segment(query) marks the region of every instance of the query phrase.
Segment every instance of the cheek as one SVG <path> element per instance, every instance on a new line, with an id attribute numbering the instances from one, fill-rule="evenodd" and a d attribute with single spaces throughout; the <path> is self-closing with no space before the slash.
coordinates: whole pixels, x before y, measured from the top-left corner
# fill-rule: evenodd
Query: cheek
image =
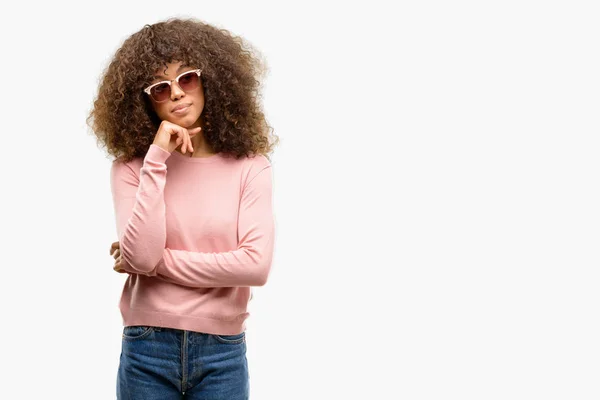
<path id="1" fill-rule="evenodd" d="M 200 90 L 199 90 L 194 93 L 193 92 L 193 96 L 194 102 L 203 104 L 204 100 L 204 96 L 202 91 Z"/>
<path id="2" fill-rule="evenodd" d="M 198 90 L 194 92 L 194 98 L 195 98 L 203 102 L 204 100 L 204 90 L 202 85 L 201 84 Z"/>
<path id="3" fill-rule="evenodd" d="M 203 111 L 205 103 L 205 99 L 201 93 L 197 94 L 194 94 L 191 99 L 193 101 L 194 105 L 195 111 L 200 113 Z"/>
<path id="4" fill-rule="evenodd" d="M 154 104 L 154 108 L 153 106 L 155 112 L 160 119 L 163 120 L 168 116 L 168 112 L 165 106 L 160 104 Z"/>

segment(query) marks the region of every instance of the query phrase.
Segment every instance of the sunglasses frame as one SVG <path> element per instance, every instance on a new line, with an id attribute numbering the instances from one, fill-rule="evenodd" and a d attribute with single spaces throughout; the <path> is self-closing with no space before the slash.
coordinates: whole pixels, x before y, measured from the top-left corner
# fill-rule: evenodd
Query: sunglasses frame
<path id="1" fill-rule="evenodd" d="M 186 71 L 177 76 L 175 79 L 171 80 L 166 80 L 155 83 L 149 86 L 143 90 L 152 100 L 159 103 L 167 101 L 170 96 L 166 99 L 162 101 L 158 101 L 153 98 L 151 94 L 151 89 L 156 86 L 165 83 L 169 85 L 169 89 L 171 90 L 172 89 L 171 85 L 174 80 L 185 93 L 187 91 L 183 90 L 179 84 L 179 80 L 182 76 L 192 72 L 195 72 L 198 76 L 199 78 L 201 75 L 202 69 L 196 69 L 194 70 Z M 192 89 L 195 90 L 197 89 Z"/>

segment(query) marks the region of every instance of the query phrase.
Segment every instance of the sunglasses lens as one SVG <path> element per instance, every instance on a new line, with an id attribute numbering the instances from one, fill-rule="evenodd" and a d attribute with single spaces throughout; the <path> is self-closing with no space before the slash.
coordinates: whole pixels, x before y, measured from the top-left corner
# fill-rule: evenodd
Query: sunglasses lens
<path id="1" fill-rule="evenodd" d="M 197 73 L 193 71 L 191 71 L 180 76 L 178 81 L 179 85 L 183 91 L 187 92 L 195 90 L 199 87 L 199 77 Z M 171 95 L 171 87 L 168 83 L 163 83 L 153 87 L 150 91 L 152 98 L 157 102 L 162 102 L 167 100 Z"/>
<path id="2" fill-rule="evenodd" d="M 187 92 L 195 89 L 198 88 L 199 78 L 196 72 L 190 72 L 181 76 L 179 80 L 179 84 L 182 89 L 183 90 Z"/>
<path id="3" fill-rule="evenodd" d="M 169 98 L 169 97 L 171 93 L 170 87 L 168 84 L 164 83 L 151 88 L 151 94 L 154 100 L 158 102 L 164 101 Z"/>

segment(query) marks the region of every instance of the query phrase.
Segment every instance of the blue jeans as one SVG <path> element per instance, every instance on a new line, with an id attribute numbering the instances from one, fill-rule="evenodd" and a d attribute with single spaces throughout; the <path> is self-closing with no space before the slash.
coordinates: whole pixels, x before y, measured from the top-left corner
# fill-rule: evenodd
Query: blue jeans
<path id="1" fill-rule="evenodd" d="M 122 348 L 117 376 L 117 400 L 169 400 L 173 399 L 208 400 L 249 400 L 249 375 L 246 354 L 245 332 L 234 335 L 217 335 L 162 327 L 144 326 L 124 326 L 122 338 Z"/>

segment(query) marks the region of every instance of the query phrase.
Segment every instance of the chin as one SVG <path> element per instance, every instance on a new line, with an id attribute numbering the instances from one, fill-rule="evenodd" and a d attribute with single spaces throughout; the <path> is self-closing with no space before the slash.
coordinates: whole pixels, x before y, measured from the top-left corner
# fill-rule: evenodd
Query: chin
<path id="1" fill-rule="evenodd" d="M 199 116 L 193 116 L 187 115 L 180 117 L 170 115 L 170 121 L 180 126 L 184 127 L 188 127 L 192 125 L 198 120 Z"/>
<path id="2" fill-rule="evenodd" d="M 186 128 L 191 126 L 197 122 L 200 116 L 196 116 L 195 118 L 190 117 L 184 118 L 182 118 L 181 122 L 181 126 L 187 127 Z"/>

